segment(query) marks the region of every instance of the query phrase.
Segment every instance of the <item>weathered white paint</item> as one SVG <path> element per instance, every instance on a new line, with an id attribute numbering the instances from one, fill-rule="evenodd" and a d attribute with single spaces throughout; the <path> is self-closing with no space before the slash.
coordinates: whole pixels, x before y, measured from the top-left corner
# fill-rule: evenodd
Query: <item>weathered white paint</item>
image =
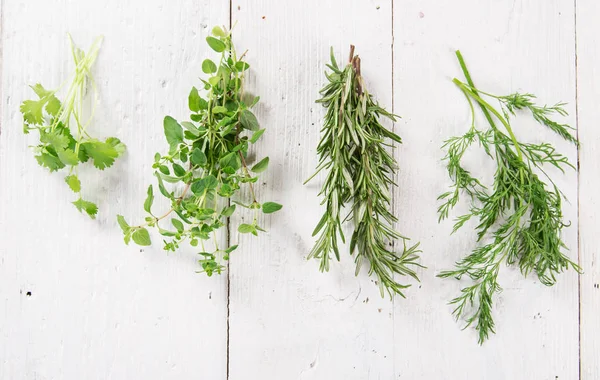
<path id="1" fill-rule="evenodd" d="M 600 206 L 598 199 L 600 164 L 600 132 L 597 127 L 600 116 L 600 91 L 598 66 L 600 62 L 600 49 L 597 28 L 597 21 L 600 16 L 600 4 L 592 0 L 578 0 L 577 5 L 577 38 L 578 112 L 579 137 L 582 142 L 579 159 L 580 170 L 579 179 L 579 215 L 580 237 L 579 241 L 580 261 L 585 273 L 580 279 L 580 306 L 581 380 L 591 380 L 600 378 L 600 259 L 598 245 L 598 229 Z"/>
<path id="2" fill-rule="evenodd" d="M 516 379 L 578 379 L 589 380 L 600 378 L 599 281 L 595 220 L 598 133 L 594 123 L 598 112 L 596 24 L 600 9 L 594 0 L 500 1 L 392 0 L 222 1 L 82 1 L 2 0 L 1 13 L 0 242 L 0 379 L 191 379 Z M 458 293 L 460 283 L 434 277 L 475 245 L 468 228 L 450 237 L 451 220 L 437 225 L 435 198 L 449 185 L 439 146 L 446 137 L 464 132 L 469 115 L 467 103 L 450 79 L 461 75 L 453 50 L 462 50 L 477 85 L 492 92 L 530 91 L 543 103 L 566 101 L 571 115 L 564 120 L 575 126 L 578 109 L 581 146 L 579 199 L 576 173 L 553 174 L 571 202 L 565 204 L 565 218 L 573 223 L 564 236 L 574 258 L 578 258 L 577 225 L 581 236 L 581 323 L 579 327 L 578 278 L 573 272 L 563 274 L 555 288 L 546 288 L 532 277 L 525 279 L 514 269 L 503 268 L 504 292 L 498 297 L 495 312 L 498 333 L 480 348 L 473 330 L 460 331 L 446 302 Z M 123 245 L 114 214 L 122 213 L 132 220 L 143 217 L 141 206 L 147 185 L 152 182 L 150 163 L 153 152 L 164 150 L 161 122 L 165 113 L 184 120 L 189 87 L 198 83 L 201 61 L 210 54 L 203 39 L 213 24 L 229 25 L 230 16 L 235 24 L 235 42 L 252 66 L 246 90 L 262 97 L 256 114 L 267 131 L 257 146 L 258 157 L 271 156 L 271 165 L 256 188 L 259 198 L 284 203 L 283 211 L 260 218 L 268 234 L 240 238 L 235 230 L 241 219 L 232 220 L 231 243 L 241 242 L 231 259 L 229 275 L 210 278 L 197 274 L 193 249 L 166 256 L 158 244 L 144 251 Z M 304 260 L 313 243 L 311 233 L 322 212 L 317 196 L 320 181 L 301 186 L 317 164 L 315 152 L 324 110 L 313 102 L 324 81 L 323 71 L 332 45 L 339 62 L 346 59 L 350 42 L 356 45 L 369 88 L 383 104 L 404 117 L 394 127 L 405 141 L 395 151 L 401 165 L 393 208 L 400 219 L 396 228 L 422 244 L 425 269 L 418 271 L 423 281 L 407 291 L 407 299 L 383 300 L 366 272 L 355 278 L 353 258 L 347 255 L 326 274 L 318 273 L 318 263 Z M 101 91 L 94 132 L 101 136 L 118 135 L 128 146 L 128 155 L 113 167 L 101 173 L 88 168 L 85 194 L 100 202 L 100 215 L 96 221 L 88 220 L 67 203 L 71 197 L 59 174 L 50 175 L 37 164 L 27 146 L 34 138 L 22 135 L 18 104 L 32 93 L 24 85 L 40 81 L 49 87 L 58 85 L 71 69 L 65 35 L 69 31 L 80 46 L 87 47 L 98 33 L 106 36 L 94 71 Z M 552 141 L 576 163 L 577 150 L 525 118 L 519 120 L 517 134 L 524 139 Z M 578 67 L 575 61 L 575 12 L 577 16 Z M 482 165 L 477 153 L 471 156 L 475 170 Z"/>

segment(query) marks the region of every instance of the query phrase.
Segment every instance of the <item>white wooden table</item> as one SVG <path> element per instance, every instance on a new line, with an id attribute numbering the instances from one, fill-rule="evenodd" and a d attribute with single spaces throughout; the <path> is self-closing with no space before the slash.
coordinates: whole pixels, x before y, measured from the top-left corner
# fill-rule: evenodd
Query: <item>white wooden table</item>
<path id="1" fill-rule="evenodd" d="M 308 0 L 297 1 L 119 0 L 92 1 L 44 0 L 1 0 L 0 263 L 0 379 L 421 379 L 600 380 L 600 269 L 598 264 L 600 147 L 600 3 L 596 0 Z M 565 218 L 573 224 L 565 232 L 571 258 L 580 262 L 586 274 L 565 273 L 551 289 L 511 268 L 502 270 L 503 293 L 496 299 L 497 334 L 480 348 L 473 329 L 462 331 L 446 302 L 459 292 L 460 282 L 435 277 L 474 246 L 474 234 L 468 229 L 450 237 L 451 222 L 437 224 L 436 197 L 449 185 L 440 150 L 441 141 L 466 129 L 469 117 L 467 104 L 450 79 L 461 74 L 453 50 L 460 48 L 478 85 L 500 95 L 519 90 L 536 93 L 541 103 L 568 102 L 569 122 L 577 127 L 582 146 L 578 151 L 535 124 L 523 124 L 521 136 L 552 141 L 581 169 L 557 177 L 570 202 L 565 204 Z M 267 131 L 257 149 L 272 159 L 259 191 L 264 198 L 284 204 L 284 209 L 261 220 L 270 233 L 259 238 L 230 236 L 241 247 L 232 257 L 228 274 L 211 278 L 196 274 L 196 258 L 192 247 L 167 256 L 159 243 L 146 249 L 124 245 L 115 217 L 118 212 L 133 220 L 142 218 L 145 189 L 153 181 L 151 165 L 153 153 L 166 150 L 161 121 L 166 114 L 185 120 L 189 88 L 199 83 L 201 60 L 212 54 L 203 40 L 214 24 L 237 23 L 234 40 L 239 51 L 249 50 L 247 57 L 252 67 L 247 83 L 248 90 L 262 97 L 256 114 Z M 318 263 L 305 261 L 312 244 L 311 232 L 322 212 L 317 194 L 320 183 L 301 186 L 317 165 L 315 150 L 324 111 L 315 102 L 331 47 L 344 60 L 350 43 L 355 43 L 369 87 L 381 103 L 404 117 L 394 127 L 405 142 L 395 153 L 401 164 L 393 205 L 400 219 L 397 228 L 423 245 L 421 282 L 407 291 L 407 299 L 383 300 L 366 272 L 355 278 L 353 259 L 347 255 L 326 274 L 318 272 Z M 84 171 L 90 197 L 99 201 L 100 213 L 95 222 L 75 211 L 61 175 L 52 175 L 37 165 L 28 147 L 34 137 L 23 135 L 18 105 L 32 93 L 26 86 L 39 81 L 51 88 L 60 84 L 72 68 L 65 33 L 86 49 L 97 34 L 106 36 L 94 72 L 100 88 L 100 104 L 92 131 L 101 136 L 118 136 L 129 146 L 127 156 L 105 172 Z"/>

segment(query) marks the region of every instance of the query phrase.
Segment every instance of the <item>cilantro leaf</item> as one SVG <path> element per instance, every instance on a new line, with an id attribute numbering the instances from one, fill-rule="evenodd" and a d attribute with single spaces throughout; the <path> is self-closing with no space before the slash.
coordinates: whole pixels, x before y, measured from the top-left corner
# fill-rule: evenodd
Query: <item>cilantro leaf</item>
<path id="1" fill-rule="evenodd" d="M 58 130 L 48 133 L 40 132 L 40 141 L 44 143 L 49 144 L 57 150 L 66 148 L 69 144 L 69 137 Z"/>
<path id="2" fill-rule="evenodd" d="M 39 165 L 48 168 L 52 172 L 56 171 L 65 167 L 64 163 L 56 156 L 52 155 L 48 153 L 42 153 L 36 156 L 35 157 Z"/>
<path id="3" fill-rule="evenodd" d="M 77 176 L 75 175 L 70 175 L 66 177 L 65 176 L 65 181 L 68 185 L 71 190 L 76 193 L 79 193 L 81 189 L 81 183 Z"/>
<path id="4" fill-rule="evenodd" d="M 60 110 L 61 104 L 59 100 L 54 96 L 54 92 L 44 89 L 42 85 L 38 83 L 34 86 L 30 86 L 38 96 L 40 100 L 26 100 L 20 105 L 20 110 L 27 124 L 42 124 L 44 120 L 43 110 L 45 106 L 49 115 L 56 116 Z"/>
<path id="5" fill-rule="evenodd" d="M 59 158 L 65 165 L 74 166 L 78 164 L 79 163 L 79 159 L 77 154 L 73 151 L 69 149 L 60 149 L 56 151 Z"/>
<path id="6" fill-rule="evenodd" d="M 98 209 L 97 205 L 91 202 L 83 200 L 84 199 L 80 198 L 76 201 L 72 202 L 80 212 L 86 211 L 85 212 L 93 219 L 95 219 L 95 217 L 98 211 Z"/>
<path id="7" fill-rule="evenodd" d="M 110 137 L 106 139 L 106 143 L 110 145 L 115 149 L 118 154 L 118 158 L 119 157 L 124 153 L 126 149 L 126 145 L 120 141 L 121 140 L 115 137 Z"/>
<path id="8" fill-rule="evenodd" d="M 91 140 L 82 144 L 83 148 L 84 148 L 87 155 L 93 159 L 93 163 L 95 167 L 101 170 L 111 166 L 119 155 L 118 151 L 110 144 L 106 142 L 102 142 L 97 140 Z"/>
<path id="9" fill-rule="evenodd" d="M 31 124 L 42 124 L 44 120 L 43 115 L 43 108 L 46 103 L 42 100 L 35 101 L 33 100 L 26 100 L 21 103 L 20 110 L 26 123 Z"/>

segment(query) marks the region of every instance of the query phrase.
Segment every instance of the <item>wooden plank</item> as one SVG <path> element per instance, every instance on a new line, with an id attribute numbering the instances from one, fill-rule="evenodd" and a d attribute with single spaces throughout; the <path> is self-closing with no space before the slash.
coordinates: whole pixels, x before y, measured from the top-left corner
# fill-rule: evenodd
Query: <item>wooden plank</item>
<path id="1" fill-rule="evenodd" d="M 96 379 L 188 379 L 193 378 L 222 379 L 226 378 L 226 277 L 209 278 L 196 274 L 196 258 L 189 247 L 167 257 L 156 235 L 154 247 L 142 250 L 135 246 L 125 247 L 115 219 L 117 212 L 139 221 L 143 216 L 142 205 L 147 185 L 153 181 L 151 163 L 154 152 L 166 150 L 161 121 L 166 113 L 182 119 L 187 117 L 187 95 L 201 73 L 201 62 L 210 51 L 204 40 L 212 25 L 229 23 L 229 3 L 189 0 L 173 3 L 167 0 L 86 2 L 29 0 L 4 0 L 2 20 L 3 70 L 2 81 L 2 128 L 0 140 L 0 226 L 2 244 L 0 258 L 0 379 L 56 379 L 63 378 Z M 68 203 L 73 198 L 60 175 L 51 174 L 37 165 L 28 146 L 34 143 L 35 136 L 23 136 L 19 103 L 33 94 L 26 86 L 40 80 L 46 87 L 56 87 L 71 73 L 72 65 L 66 37 L 68 31 L 79 45 L 87 49 L 94 36 L 104 33 L 105 38 L 95 69 L 100 99 L 92 132 L 102 137 L 116 135 L 128 145 L 128 154 L 113 167 L 101 173 L 89 168 L 84 170 L 85 183 L 84 194 L 99 202 L 100 214 L 95 222 L 80 214 Z"/>
<path id="2" fill-rule="evenodd" d="M 333 45 L 338 62 L 346 62 L 350 43 L 355 44 L 362 61 L 363 73 L 372 91 L 384 105 L 391 106 L 391 2 L 305 1 L 301 2 L 237 1 L 233 2 L 234 39 L 240 52 L 249 49 L 247 58 L 251 65 L 246 90 L 262 97 L 256 115 L 267 130 L 257 148 L 257 157 L 270 156 L 270 169 L 261 175 L 258 187 L 259 199 L 277 201 L 285 206 L 279 213 L 261 217 L 259 221 L 269 232 L 258 237 L 239 237 L 235 229 L 240 220 L 232 220 L 232 240 L 241 245 L 231 259 L 230 330 L 230 379 L 245 379 L 249 375 L 263 379 L 364 379 L 393 378 L 391 301 L 379 298 L 378 290 L 365 272 L 355 278 L 353 258 L 344 253 L 342 263 L 332 262 L 330 273 L 320 274 L 317 261 L 306 262 L 306 257 L 314 242 L 311 234 L 323 211 L 317 194 L 322 183 L 319 179 L 307 186 L 301 185 L 313 172 L 317 162 L 315 151 L 325 110 L 314 102 L 325 81 L 323 72 L 329 59 L 329 47 Z"/>
<path id="3" fill-rule="evenodd" d="M 598 173 L 600 173 L 600 161 L 599 156 L 600 132 L 596 126 L 600 116 L 598 105 L 600 101 L 600 77 L 597 67 L 600 60 L 600 47 L 598 46 L 597 21 L 600 16 L 600 5 L 597 1 L 579 0 L 577 4 L 577 83 L 579 138 L 581 142 L 579 161 L 580 166 L 579 183 L 579 221 L 580 233 L 579 237 L 580 261 L 585 273 L 580 279 L 580 330 L 581 380 L 600 379 L 600 332 L 598 328 L 600 309 L 600 259 L 598 247 L 598 228 L 600 205 L 598 198 Z"/>
<path id="4" fill-rule="evenodd" d="M 419 289 L 411 292 L 408 300 L 395 303 L 394 324 L 395 378 L 462 379 L 575 379 L 578 375 L 578 306 L 577 275 L 572 271 L 560 276 L 558 284 L 552 288 L 544 287 L 534 276 L 524 279 L 517 269 L 502 268 L 500 281 L 505 290 L 496 299 L 494 314 L 498 332 L 480 348 L 477 344 L 476 332 L 472 329 L 461 331 L 462 323 L 456 323 L 446 302 L 458 295 L 460 287 L 470 283 L 434 277 L 442 270 L 451 268 L 454 262 L 474 248 L 473 223 L 451 237 L 452 220 L 436 225 L 437 196 L 446 190 L 450 183 L 442 159 L 444 153 L 439 149 L 445 139 L 465 133 L 469 125 L 469 109 L 465 99 L 450 80 L 455 76 L 463 79 L 453 51 L 461 49 L 476 84 L 486 91 L 501 95 L 517 91 L 535 93 L 542 104 L 566 101 L 571 114 L 565 121 L 575 126 L 574 8 L 572 2 L 555 0 L 541 2 L 529 0 L 503 1 L 467 1 L 409 0 L 394 4 L 394 87 L 395 111 L 404 116 L 397 129 L 405 141 L 398 153 L 402 168 L 396 197 L 397 213 L 400 217 L 399 230 L 422 242 L 423 261 L 430 269 L 424 272 Z M 577 260 L 577 175 L 573 170 L 565 175 L 552 171 L 553 176 L 570 201 L 564 204 L 565 221 L 572 223 L 564 235 L 572 259 Z M 517 136 L 532 141 L 550 141 L 574 163 L 577 159 L 577 150 L 528 118 L 518 119 Z M 493 168 L 484 160 L 480 151 L 469 156 L 469 168 L 478 172 Z M 460 215 L 461 207 L 453 215 Z"/>

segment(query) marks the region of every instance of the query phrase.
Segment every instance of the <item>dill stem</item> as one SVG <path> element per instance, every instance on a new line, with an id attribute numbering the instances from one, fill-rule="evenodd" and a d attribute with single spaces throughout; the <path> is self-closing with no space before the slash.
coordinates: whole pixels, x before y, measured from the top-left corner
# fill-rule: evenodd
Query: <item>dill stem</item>
<path id="1" fill-rule="evenodd" d="M 470 92 L 471 94 L 478 103 L 487 120 L 494 129 L 496 129 L 496 127 L 492 117 L 490 111 L 498 118 L 506 129 L 516 149 L 519 160 L 523 163 L 523 156 L 518 142 L 508 122 L 492 107 L 480 97 L 468 70 L 463 57 L 459 50 L 456 50 L 456 55 L 464 75 L 470 88 L 467 88 L 462 82 L 455 78 L 452 81 L 465 91 Z M 522 169 L 519 170 L 522 183 L 524 180 Z"/>

